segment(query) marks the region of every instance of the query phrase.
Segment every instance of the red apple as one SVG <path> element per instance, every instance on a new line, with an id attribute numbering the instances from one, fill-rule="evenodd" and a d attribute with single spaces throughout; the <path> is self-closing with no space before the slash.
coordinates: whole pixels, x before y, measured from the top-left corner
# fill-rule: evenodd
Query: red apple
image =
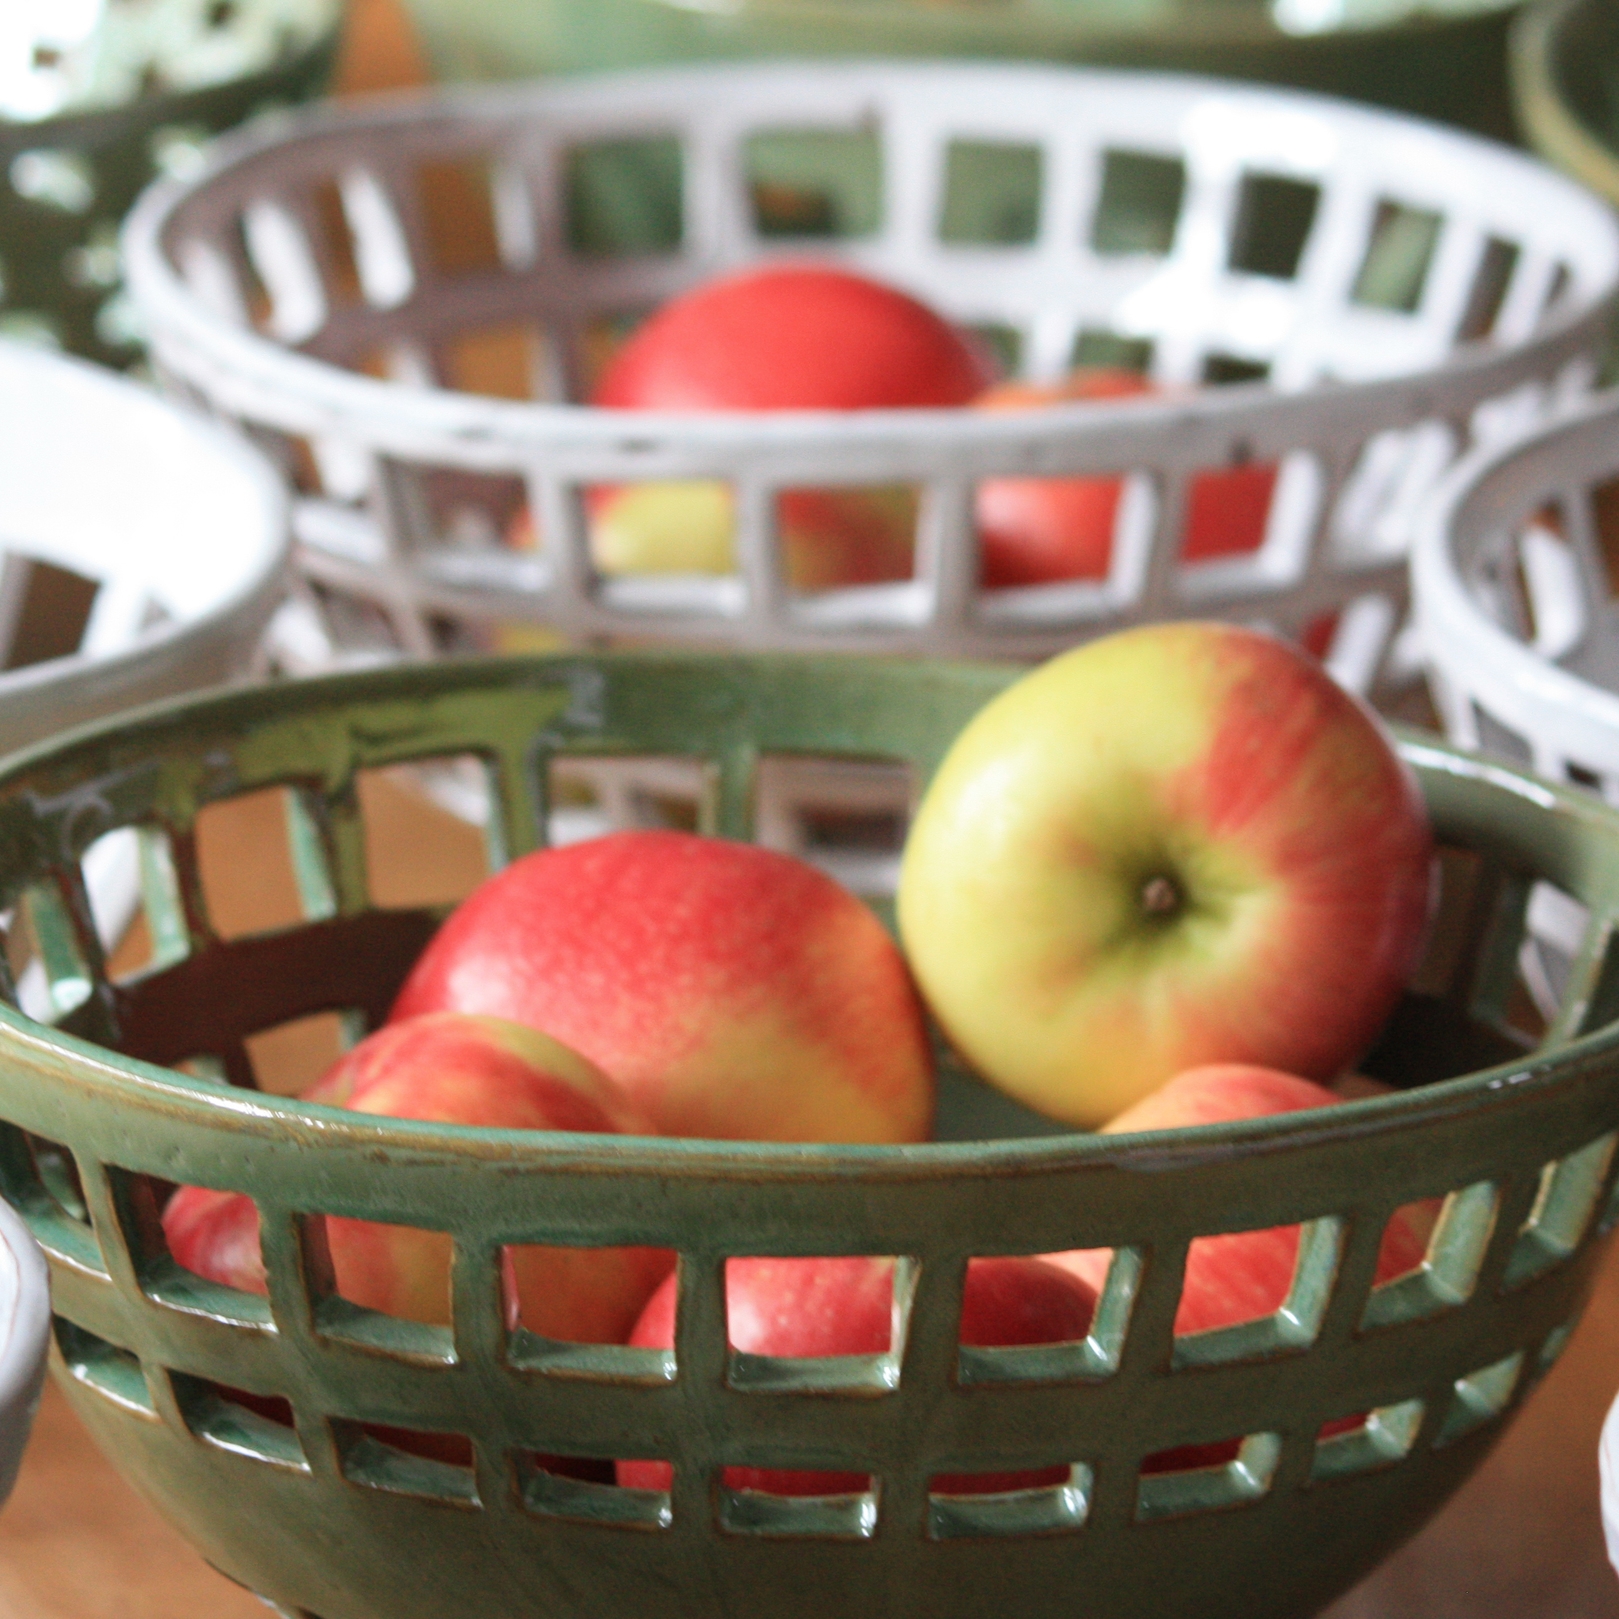
<path id="1" fill-rule="evenodd" d="M 1180 1302 L 1174 1325 L 1176 1334 L 1196 1333 L 1274 1314 L 1285 1302 L 1294 1277 L 1301 1227 L 1289 1226 L 1195 1238 L 1189 1247 Z M 1190 1068 L 1106 1123 L 1103 1132 L 1118 1134 L 1186 1127 L 1343 1105 L 1334 1091 L 1287 1073 L 1247 1064 L 1227 1063 Z M 1416 1222 L 1399 1215 L 1384 1232 L 1375 1281 L 1382 1283 L 1419 1268 L 1426 1254 L 1427 1232 Z M 1100 1293 L 1111 1255 L 1103 1249 L 1046 1256 L 1048 1261 L 1072 1271 Z"/>
<path id="2" fill-rule="evenodd" d="M 1067 580 L 1105 578 L 1109 569 L 1117 508 L 1123 487 L 1122 479 L 1101 475 L 1070 477 L 1010 477 L 985 480 L 978 488 L 976 507 L 983 583 L 988 589 L 1035 585 Z M 1190 483 L 1181 556 L 1189 562 L 1252 552 L 1262 544 L 1277 472 L 1273 465 L 1255 465 L 1198 474 Z M 1012 383 L 994 387 L 976 401 L 977 409 L 1018 412 L 1067 402 L 1143 396 L 1157 391 L 1149 380 L 1133 372 L 1109 368 L 1082 368 L 1055 385 Z"/>
<path id="3" fill-rule="evenodd" d="M 335 1064 L 303 1099 L 384 1116 L 507 1129 L 650 1133 L 644 1117 L 588 1062 L 546 1034 L 500 1018 L 438 1013 L 390 1024 L 369 1036 Z M 575 1250 L 525 1245 L 508 1250 L 505 1262 L 508 1305 L 512 1319 L 547 1337 L 589 1342 L 621 1342 L 650 1293 L 672 1266 L 672 1254 L 654 1249 Z M 350 1302 L 397 1317 L 433 1324 L 448 1323 L 451 1239 L 442 1232 L 329 1216 L 325 1224 L 338 1293 Z M 182 1186 L 168 1202 L 162 1220 L 171 1256 L 194 1274 L 261 1295 L 267 1291 L 256 1207 L 247 1195 Z"/>
<path id="4" fill-rule="evenodd" d="M 1274 637 L 1219 622 L 1146 625 L 1100 639 L 1048 662 L 999 694 L 960 734 L 927 790 L 904 849 L 898 895 L 900 933 L 926 999 L 949 1037 L 981 1075 L 1028 1105 L 1080 1127 L 1100 1125 L 1186 1068 L 1213 1061 L 1250 1062 L 1325 1081 L 1353 1063 L 1391 1012 L 1422 942 L 1428 914 L 1432 841 L 1420 792 L 1371 712 L 1337 686 L 1310 655 Z"/>
<path id="5" fill-rule="evenodd" d="M 744 270 L 703 283 L 660 308 L 614 355 L 592 395 L 592 404 L 608 408 L 675 411 L 850 410 L 963 405 L 991 380 L 979 347 L 915 298 L 863 275 L 830 264 L 780 263 Z M 778 516 L 787 578 L 800 591 L 899 580 L 911 576 L 916 499 L 908 487 L 792 489 L 780 497 Z M 592 489 L 588 501 L 594 562 L 605 573 L 681 572 L 726 573 L 734 570 L 732 490 L 720 480 L 688 480 Z"/>
<path id="6" fill-rule="evenodd" d="M 593 403 L 604 407 L 679 411 L 851 409 L 965 405 L 992 380 L 979 348 L 921 302 L 870 277 L 827 263 L 774 263 L 712 279 L 661 306 L 613 356 L 593 393 Z"/>
<path id="7" fill-rule="evenodd" d="M 632 831 L 530 854 L 495 875 L 464 901 L 428 946 L 400 992 L 393 1017 L 446 1009 L 493 1014 L 541 1027 L 597 1064 L 665 1134 L 750 1139 L 899 1142 L 927 1139 L 934 1109 L 934 1073 L 922 1011 L 902 956 L 872 911 L 803 860 L 744 843 L 667 831 Z"/>
<path id="8" fill-rule="evenodd" d="M 891 1347 L 894 1261 L 875 1257 L 782 1258 L 755 1257 L 729 1260 L 726 1275 L 727 1329 L 732 1348 L 745 1353 L 802 1358 L 886 1353 Z M 970 1260 L 963 1289 L 960 1342 L 974 1346 L 1006 1346 L 1078 1341 L 1088 1334 L 1095 1303 L 1093 1288 L 1065 1271 L 1035 1259 L 988 1257 Z M 866 1475 L 733 1466 L 724 1469 L 725 1486 L 791 1496 L 849 1494 L 868 1488 Z M 1070 1469 L 1057 1466 L 1003 1474 L 945 1475 L 933 1481 L 933 1490 L 945 1494 L 991 1494 L 1065 1483 Z M 677 1279 L 671 1275 L 651 1298 L 629 1341 L 640 1347 L 671 1348 L 674 1342 Z M 666 1461 L 638 1460 L 618 1463 L 618 1482 L 625 1487 L 668 1490 L 673 1470 Z"/>
<path id="9" fill-rule="evenodd" d="M 1297 1225 L 1200 1237 L 1189 1244 L 1174 1332 L 1179 1335 L 1206 1331 L 1272 1315 L 1284 1305 L 1294 1278 L 1301 1232 Z M 1104 1125 L 1103 1132 L 1118 1134 L 1196 1126 L 1343 1104 L 1335 1092 L 1289 1074 L 1245 1064 L 1211 1064 L 1184 1072 Z M 1382 1235 L 1375 1282 L 1386 1283 L 1419 1267 L 1424 1261 L 1434 1208 L 1396 1214 Z M 1209 1444 L 1177 1447 L 1147 1460 L 1143 1472 L 1167 1472 L 1224 1465 L 1237 1457 L 1239 1438 Z M 1100 1294 L 1111 1258 L 1110 1250 L 1085 1250 L 1045 1256 L 1047 1262 L 1072 1272 Z M 1336 1419 L 1323 1426 L 1321 1438 L 1359 1428 L 1365 1420 L 1361 1413 Z"/>

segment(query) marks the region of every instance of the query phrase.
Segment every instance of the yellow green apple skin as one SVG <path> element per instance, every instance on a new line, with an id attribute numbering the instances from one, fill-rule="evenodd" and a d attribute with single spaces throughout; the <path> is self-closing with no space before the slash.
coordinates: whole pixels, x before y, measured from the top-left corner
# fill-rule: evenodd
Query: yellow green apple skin
<path id="1" fill-rule="evenodd" d="M 904 852 L 898 898 L 900 936 L 925 998 L 950 1039 L 984 1078 L 1033 1108 L 1082 1128 L 1097 1127 L 1185 1069 L 1210 1062 L 1259 1064 L 1317 1080 L 1334 1076 L 1369 1044 L 1395 1004 L 1425 936 L 1433 849 L 1421 794 L 1373 716 L 1306 654 L 1268 635 L 1221 623 L 1147 625 L 1098 640 L 1044 664 L 988 704 L 959 736 L 926 792 Z"/>

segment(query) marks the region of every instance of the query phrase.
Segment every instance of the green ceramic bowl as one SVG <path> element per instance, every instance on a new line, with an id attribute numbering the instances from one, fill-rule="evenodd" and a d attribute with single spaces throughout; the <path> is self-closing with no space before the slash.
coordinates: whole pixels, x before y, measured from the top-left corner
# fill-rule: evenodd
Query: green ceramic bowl
<path id="1" fill-rule="evenodd" d="M 885 1615 L 1268 1619 L 1314 1612 L 1412 1534 L 1479 1462 L 1515 1405 L 1559 1352 L 1580 1311 L 1610 1212 L 1619 1098 L 1619 817 L 1595 801 L 1415 738 L 1404 741 L 1447 853 L 1433 948 L 1366 1069 L 1406 1089 L 1339 1108 L 1151 1136 L 1086 1137 L 1043 1127 L 952 1070 L 938 1143 L 866 1148 L 526 1134 L 383 1120 L 297 1105 L 221 1082 L 251 1075 L 251 1037 L 322 1013 L 375 1022 L 436 917 L 374 903 L 358 774 L 413 760 L 477 759 L 487 775 L 497 862 L 544 839 L 550 761 L 570 755 L 697 756 L 711 767 L 700 824 L 746 838 L 760 761 L 779 754 L 905 759 L 927 775 L 966 719 L 1016 672 L 989 666 L 626 655 L 409 667 L 187 700 L 15 756 L 0 771 L 0 884 L 14 992 L 39 1020 L 0 1003 L 0 1189 L 22 1211 L 53 1264 L 56 1378 L 115 1463 L 223 1570 L 291 1613 L 331 1619 L 486 1619 L 490 1615 Z M 898 1343 L 891 1355 L 805 1363 L 735 1355 L 724 1342 L 723 1261 L 748 1253 L 899 1255 Z M 511 1243 L 678 1248 L 680 1322 L 673 1353 L 547 1341 L 506 1325 L 498 1281 L 500 1249 Z M 1087 1342 L 1009 1350 L 958 1349 L 959 1291 L 969 1255 L 1113 1248 L 1109 1279 Z M 334 1295 L 322 1257 L 323 1214 L 393 1221 L 450 1234 L 453 1330 L 375 1316 Z M 196 829 L 207 805 L 280 787 L 288 840 L 259 854 L 298 872 L 303 918 L 266 935 L 226 937 L 211 918 Z M 1305 1223 L 1293 1293 L 1275 1316 L 1191 1338 L 1172 1333 L 1186 1248 L 1199 1234 Z M 173 1182 L 246 1190 L 261 1210 L 268 1300 L 199 1280 L 169 1258 L 155 1213 Z M 80 877 L 87 848 L 132 826 L 146 847 L 149 966 L 109 982 Z M 1590 927 L 1551 1026 L 1537 1022 L 1516 981 L 1526 902 L 1543 882 L 1586 907 Z M 861 1472 L 871 1487 L 851 1496 L 787 1499 L 723 1487 L 728 1462 Z M 1380 1235 L 1396 1209 L 1446 1198 L 1424 1267 L 1373 1288 Z M 936 1475 L 1062 1464 L 1066 1483 L 1012 1494 L 936 1495 Z M 673 1462 L 669 1493 L 618 1489 L 601 1463 L 627 1455 Z M 1183 1448 L 1237 1440 L 1234 1458 L 1198 1468 Z"/>
<path id="2" fill-rule="evenodd" d="M 1211 73 L 1318 90 L 1438 118 L 1503 139 L 1512 136 L 1504 43 L 1517 0 L 1456 0 L 1431 6 L 1402 0 L 1086 0 L 544 0 L 404 0 L 437 76 L 449 79 L 487 79 L 739 57 L 826 56 L 1008 57 Z"/>
<path id="3" fill-rule="evenodd" d="M 1524 12 L 1512 30 L 1510 55 L 1511 81 L 1519 120 L 1529 142 L 1550 160 L 1619 206 L 1619 10 L 1606 0 L 1550 0 Z"/>

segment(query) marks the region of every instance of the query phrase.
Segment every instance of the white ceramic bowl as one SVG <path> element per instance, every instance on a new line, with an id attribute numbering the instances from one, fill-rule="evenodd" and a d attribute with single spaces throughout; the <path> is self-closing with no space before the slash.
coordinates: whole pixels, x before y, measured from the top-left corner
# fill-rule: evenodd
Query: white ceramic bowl
<path id="1" fill-rule="evenodd" d="M 50 1319 L 48 1279 L 45 1261 L 23 1222 L 6 1203 L 0 1200 L 0 1503 L 10 1494 L 39 1401 L 45 1367 Z"/>

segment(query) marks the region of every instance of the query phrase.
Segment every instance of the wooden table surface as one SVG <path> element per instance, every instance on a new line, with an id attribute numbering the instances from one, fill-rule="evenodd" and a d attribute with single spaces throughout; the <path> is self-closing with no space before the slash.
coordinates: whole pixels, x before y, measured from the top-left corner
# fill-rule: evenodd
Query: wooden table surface
<path id="1" fill-rule="evenodd" d="M 1329 1613 L 1338 1619 L 1619 1619 L 1619 1584 L 1604 1557 L 1597 1503 L 1596 1445 L 1601 1419 L 1619 1388 L 1619 1250 L 1616 1245 L 1603 1268 L 1590 1309 L 1559 1364 L 1537 1391 L 1483 1468 L 1432 1524 Z M 263 1606 L 210 1568 L 103 1459 L 55 1390 L 48 1388 L 15 1495 L 0 1517 L 0 1619 L 263 1619 Z M 390 848 L 398 852 L 398 870 L 473 880 L 480 858 L 473 833 L 405 792 L 388 792 L 369 810 L 385 863 Z M 394 0 L 354 0 L 338 83 L 343 93 L 415 83 L 425 77 L 421 59 Z M 282 912 L 285 898 L 273 892 L 281 874 L 253 865 L 252 846 L 271 829 L 255 821 L 263 806 L 246 806 L 225 837 L 244 856 L 233 863 L 244 920 L 256 910 Z"/>

